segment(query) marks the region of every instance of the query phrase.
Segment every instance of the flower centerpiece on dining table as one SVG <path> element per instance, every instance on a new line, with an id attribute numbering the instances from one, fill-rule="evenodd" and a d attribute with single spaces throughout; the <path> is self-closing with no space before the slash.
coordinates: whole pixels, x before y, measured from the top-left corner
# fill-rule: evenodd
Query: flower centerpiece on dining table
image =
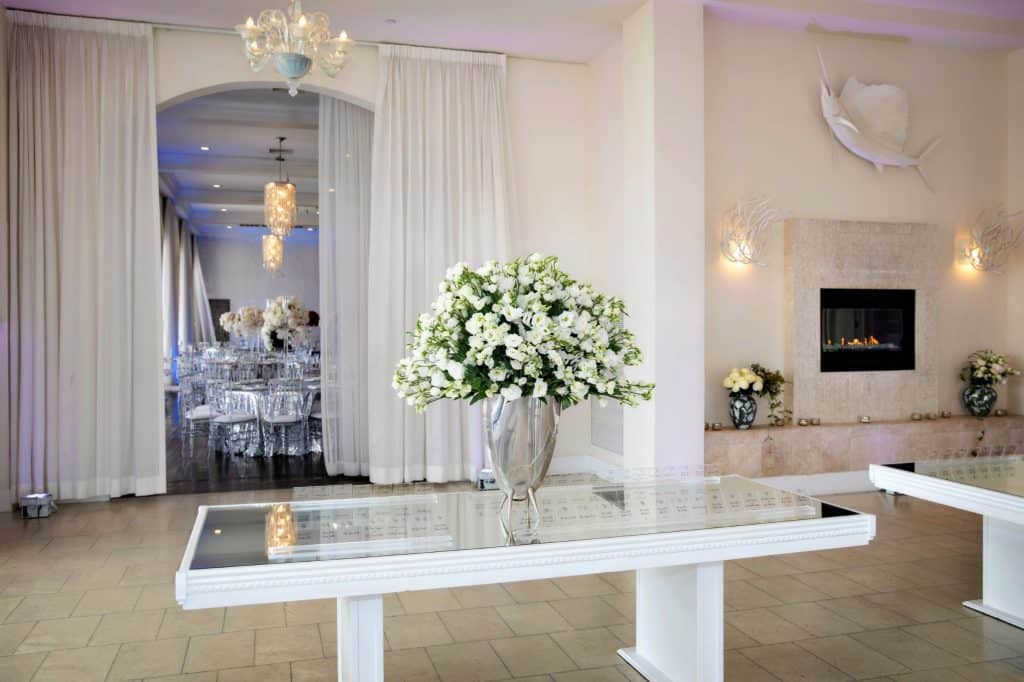
<path id="1" fill-rule="evenodd" d="M 993 385 L 1006 384 L 1009 378 L 1020 375 L 1020 371 L 1013 368 L 1005 355 L 989 350 L 978 350 L 971 354 L 960 373 L 960 379 L 969 383 L 962 391 L 962 400 L 969 413 L 976 417 L 985 417 L 990 413 L 998 398 L 998 394 Z"/>
<path id="2" fill-rule="evenodd" d="M 476 269 L 462 262 L 448 269 L 430 313 L 419 316 L 407 346 L 409 354 L 398 363 L 392 383 L 396 392 L 420 413 L 435 401 L 445 399 L 484 402 L 485 424 L 492 466 L 498 487 L 506 494 L 504 527 L 508 534 L 512 501 L 530 500 L 531 528 L 538 515 L 533 495 L 546 474 L 554 448 L 560 412 L 593 397 L 603 404 L 610 399 L 632 407 L 653 397 L 654 384 L 627 378 L 626 368 L 640 365 L 643 356 L 632 332 L 625 328 L 626 306 L 621 299 L 596 292 L 590 284 L 577 281 L 559 268 L 557 257 L 536 254 L 504 263 L 491 261 Z"/>
<path id="3" fill-rule="evenodd" d="M 220 327 L 230 334 L 248 340 L 254 344 L 259 337 L 264 322 L 262 309 L 250 306 L 244 306 L 235 311 L 230 311 L 222 314 L 219 319 Z"/>
<path id="4" fill-rule="evenodd" d="M 269 300 L 263 313 L 263 320 L 260 332 L 266 349 L 285 348 L 286 344 L 295 344 L 307 338 L 310 319 L 310 313 L 295 296 L 279 296 Z"/>

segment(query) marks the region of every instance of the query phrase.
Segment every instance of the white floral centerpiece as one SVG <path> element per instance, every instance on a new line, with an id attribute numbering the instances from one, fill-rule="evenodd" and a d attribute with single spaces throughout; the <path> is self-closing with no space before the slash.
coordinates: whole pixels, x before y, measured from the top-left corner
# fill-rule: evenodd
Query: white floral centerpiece
<path id="1" fill-rule="evenodd" d="M 230 335 L 239 333 L 238 332 L 240 318 L 237 312 L 229 311 L 220 315 L 219 319 L 219 323 L 222 329 Z"/>
<path id="2" fill-rule="evenodd" d="M 998 398 L 998 392 L 992 387 L 997 384 L 1006 384 L 1009 378 L 1020 375 L 1020 371 L 1013 368 L 1005 355 L 989 350 L 979 350 L 970 355 L 966 364 L 961 370 L 960 379 L 969 383 L 962 391 L 962 402 L 972 416 L 985 417 L 990 413 Z"/>
<path id="3" fill-rule="evenodd" d="M 238 333 L 246 337 L 254 337 L 260 334 L 261 329 L 264 323 L 264 317 L 263 310 L 250 306 L 244 306 L 237 311 L 238 318 L 237 329 Z"/>
<path id="4" fill-rule="evenodd" d="M 261 334 L 265 348 L 271 351 L 275 346 L 275 339 L 282 344 L 289 343 L 294 344 L 305 338 L 308 332 L 309 312 L 299 301 L 297 297 L 291 296 L 280 296 L 269 300 L 263 314 Z"/>

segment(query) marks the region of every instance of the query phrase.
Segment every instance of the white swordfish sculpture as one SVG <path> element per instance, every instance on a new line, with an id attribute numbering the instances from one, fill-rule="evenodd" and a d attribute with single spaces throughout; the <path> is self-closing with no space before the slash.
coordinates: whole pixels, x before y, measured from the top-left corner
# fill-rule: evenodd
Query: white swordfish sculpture
<path id="1" fill-rule="evenodd" d="M 915 169 L 928 189 L 933 190 L 921 166 L 922 162 L 942 139 L 935 139 L 916 157 L 904 152 L 909 119 L 909 108 L 907 94 L 902 88 L 889 84 L 865 85 L 853 76 L 849 77 L 838 98 L 831 88 L 824 60 L 819 49 L 818 54 L 822 72 L 821 89 L 821 102 L 822 112 L 833 136 L 853 154 L 873 164 L 880 174 L 886 166 Z"/>

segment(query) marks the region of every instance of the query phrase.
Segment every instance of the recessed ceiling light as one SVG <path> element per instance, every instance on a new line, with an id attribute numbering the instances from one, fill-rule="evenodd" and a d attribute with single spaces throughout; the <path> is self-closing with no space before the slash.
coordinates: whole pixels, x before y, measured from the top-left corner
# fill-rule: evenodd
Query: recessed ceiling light
<path id="1" fill-rule="evenodd" d="M 335 189 L 333 188 L 329 188 L 329 193 L 334 193 L 335 191 Z"/>
<path id="2" fill-rule="evenodd" d="M 220 184 L 213 184 L 212 187 L 216 189 L 219 189 L 223 186 Z"/>
<path id="3" fill-rule="evenodd" d="M 227 212 L 228 209 L 225 208 L 221 208 L 220 211 L 223 212 Z"/>
<path id="4" fill-rule="evenodd" d="M 227 224 L 226 229 L 232 229 L 232 225 L 228 225 Z"/>
<path id="5" fill-rule="evenodd" d="M 222 533 L 222 529 L 221 529 L 218 528 L 213 531 L 215 535 L 219 535 Z"/>
<path id="6" fill-rule="evenodd" d="M 312 227 L 307 227 L 307 231 L 311 231 L 310 232 L 314 231 L 314 228 Z"/>
<path id="7" fill-rule="evenodd" d="M 208 146 L 202 145 L 204 146 L 200 146 L 200 150 L 203 151 L 210 151 L 210 147 Z"/>

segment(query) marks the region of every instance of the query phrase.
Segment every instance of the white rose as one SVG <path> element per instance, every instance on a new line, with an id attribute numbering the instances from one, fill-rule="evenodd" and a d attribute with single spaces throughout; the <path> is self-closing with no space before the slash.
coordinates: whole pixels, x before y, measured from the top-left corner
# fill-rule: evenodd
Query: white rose
<path id="1" fill-rule="evenodd" d="M 453 361 L 448 364 L 448 373 L 457 381 L 462 381 L 465 375 L 465 367 L 457 362 Z"/>
<path id="2" fill-rule="evenodd" d="M 520 386 L 512 384 L 512 385 L 501 389 L 500 394 L 508 401 L 513 401 L 519 399 L 522 395 L 522 390 Z"/>
<path id="3" fill-rule="evenodd" d="M 547 395 L 548 387 L 546 382 L 541 379 L 537 379 L 534 385 L 532 396 L 535 397 L 543 397 Z"/>

